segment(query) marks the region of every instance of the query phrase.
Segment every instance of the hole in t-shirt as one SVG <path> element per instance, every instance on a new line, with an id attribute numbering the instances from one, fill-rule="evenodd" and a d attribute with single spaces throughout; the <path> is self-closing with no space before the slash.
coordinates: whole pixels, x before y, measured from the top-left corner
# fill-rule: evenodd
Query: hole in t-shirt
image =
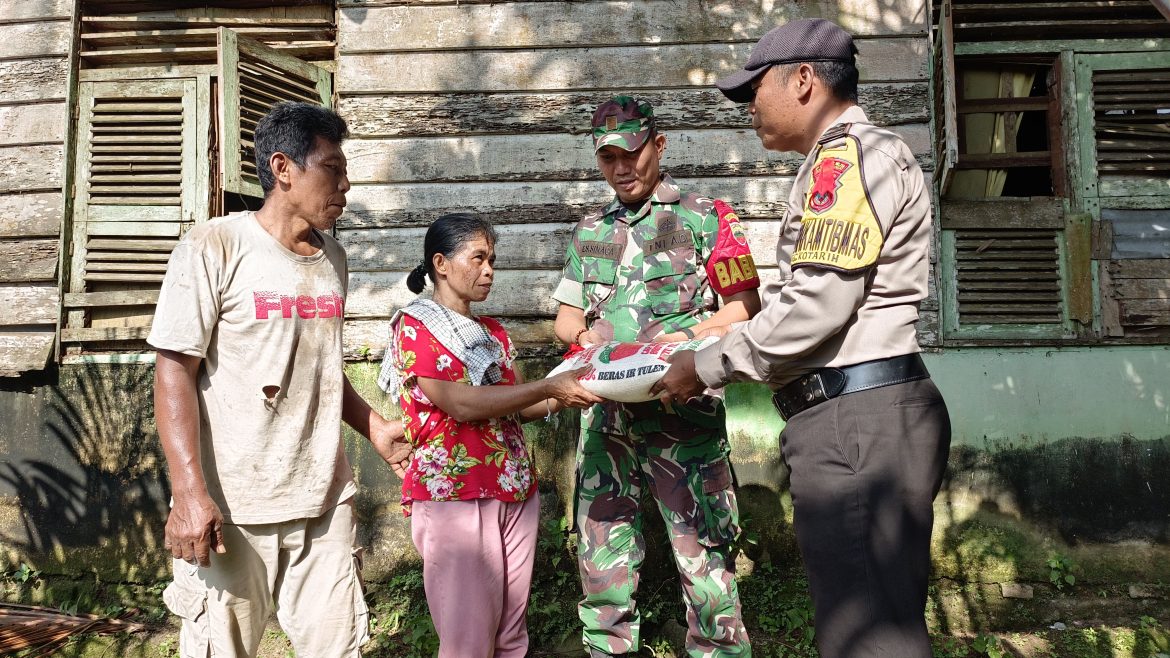
<path id="1" fill-rule="evenodd" d="M 280 390 L 280 387 L 275 385 L 263 386 L 262 390 L 269 403 L 274 402 L 276 397 Z"/>

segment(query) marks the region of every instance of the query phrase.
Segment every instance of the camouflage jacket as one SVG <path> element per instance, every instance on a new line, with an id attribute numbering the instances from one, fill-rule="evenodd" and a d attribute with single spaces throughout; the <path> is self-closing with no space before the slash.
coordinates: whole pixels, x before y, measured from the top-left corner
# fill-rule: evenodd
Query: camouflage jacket
<path id="1" fill-rule="evenodd" d="M 651 198 L 634 210 L 626 206 L 616 197 L 600 211 L 587 216 L 576 225 L 567 252 L 562 279 L 552 297 L 559 302 L 585 310 L 587 325 L 608 339 L 626 341 L 649 341 L 660 334 L 673 332 L 700 322 L 717 308 L 716 294 L 728 295 L 760 286 L 743 228 L 732 210 L 724 203 L 683 191 L 665 174 Z"/>

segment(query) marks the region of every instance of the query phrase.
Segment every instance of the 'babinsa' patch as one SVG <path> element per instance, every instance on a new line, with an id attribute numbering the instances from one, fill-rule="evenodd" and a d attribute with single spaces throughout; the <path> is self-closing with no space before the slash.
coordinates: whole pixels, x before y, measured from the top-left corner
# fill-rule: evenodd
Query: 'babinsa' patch
<path id="1" fill-rule="evenodd" d="M 842 271 L 854 271 L 870 266 L 876 261 L 884 241 L 881 228 L 869 199 L 863 176 L 858 141 L 854 136 L 847 136 L 843 144 L 821 150 L 813 167 L 808 191 L 806 195 L 800 231 L 791 261 L 792 267 L 819 266 Z"/>

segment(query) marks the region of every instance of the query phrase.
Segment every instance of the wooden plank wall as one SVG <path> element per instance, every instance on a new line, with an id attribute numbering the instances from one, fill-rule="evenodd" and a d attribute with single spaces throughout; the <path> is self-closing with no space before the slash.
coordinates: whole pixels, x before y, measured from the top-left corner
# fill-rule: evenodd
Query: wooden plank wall
<path id="1" fill-rule="evenodd" d="M 65 207 L 63 189 L 69 58 L 74 0 L 25 0 L 0 3 L 0 130 L 0 228 L 0 320 L 0 377 L 44 368 L 52 349 L 60 299 L 57 283 L 59 233 Z"/>
<path id="2" fill-rule="evenodd" d="M 772 27 L 795 18 L 824 17 L 838 21 L 857 36 L 862 102 L 875 122 L 900 132 L 930 171 L 927 101 L 927 3 L 923 0 L 889 4 L 872 0 L 686 0 L 489 2 L 478 0 L 340 0 L 338 10 L 338 68 L 335 81 L 340 111 L 349 121 L 354 138 L 346 146 L 353 189 L 338 232 L 348 249 L 352 273 L 346 339 L 347 354 L 377 357 L 384 351 L 389 314 L 414 297 L 405 287 L 405 274 L 421 260 L 423 227 L 445 211 L 472 210 L 488 214 L 499 229 L 497 285 L 479 312 L 503 317 L 515 340 L 530 349 L 553 348 L 551 293 L 557 281 L 569 230 L 582 214 L 613 196 L 596 170 L 588 133 L 591 109 L 614 93 L 631 92 L 653 101 L 668 141 L 662 167 L 691 189 L 727 200 L 739 210 L 763 276 L 774 275 L 777 226 L 799 159 L 763 151 L 743 108 L 727 101 L 710 85 L 714 79 L 742 67 L 754 42 Z M 924 344 L 934 342 L 938 307 L 933 300 L 924 311 Z"/>

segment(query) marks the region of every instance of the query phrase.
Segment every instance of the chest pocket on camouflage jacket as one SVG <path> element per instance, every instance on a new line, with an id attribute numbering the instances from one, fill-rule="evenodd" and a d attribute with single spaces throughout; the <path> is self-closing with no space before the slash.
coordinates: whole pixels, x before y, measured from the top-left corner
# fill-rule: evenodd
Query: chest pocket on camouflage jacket
<path id="1" fill-rule="evenodd" d="M 582 240 L 577 246 L 581 259 L 583 292 L 586 318 L 592 320 L 599 316 L 599 310 L 614 294 L 616 287 L 615 283 L 618 271 L 623 260 L 628 239 L 626 231 L 619 231 L 609 236 L 609 240 Z"/>
<path id="2" fill-rule="evenodd" d="M 697 258 L 694 235 L 686 228 L 680 225 L 673 230 L 661 231 L 643 243 L 643 255 L 642 274 L 646 289 L 647 303 L 655 316 L 665 316 L 688 312 L 702 303 L 698 288 L 699 282 Z"/>

